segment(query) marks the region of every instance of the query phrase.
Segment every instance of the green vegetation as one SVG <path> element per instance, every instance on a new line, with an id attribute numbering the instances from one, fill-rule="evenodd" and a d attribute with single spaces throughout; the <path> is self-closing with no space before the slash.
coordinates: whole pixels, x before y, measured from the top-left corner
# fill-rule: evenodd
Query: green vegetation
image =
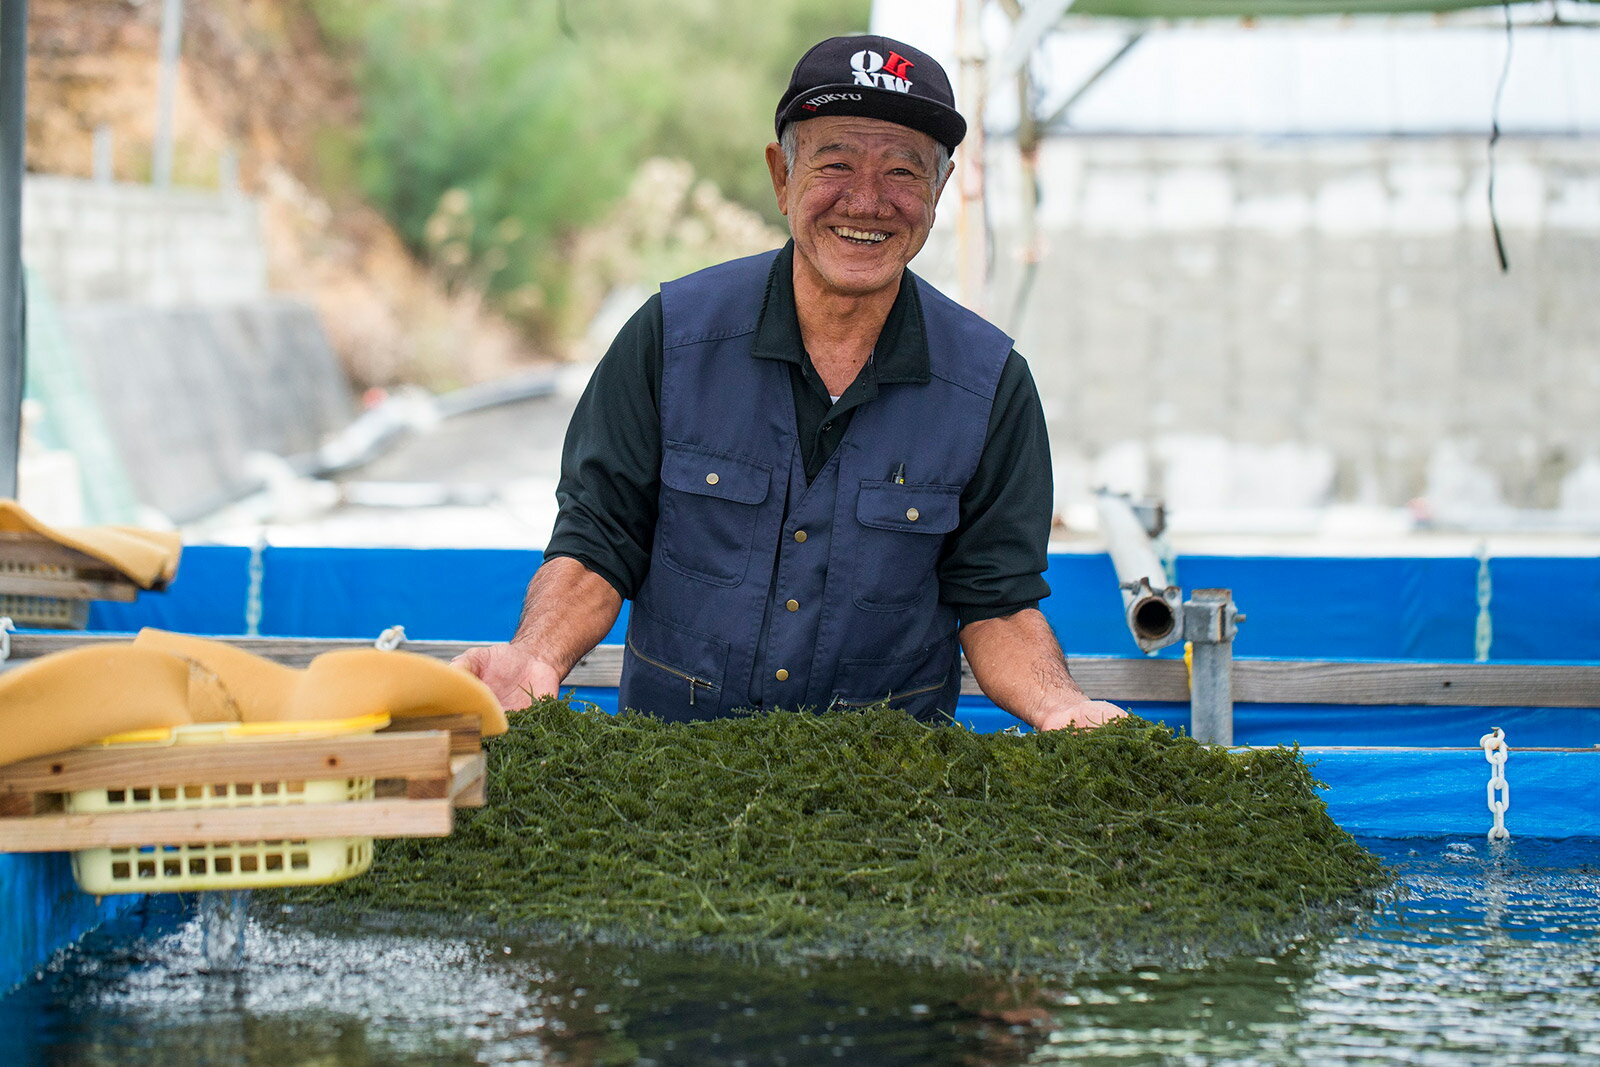
<path id="1" fill-rule="evenodd" d="M 413 247 L 452 283 L 484 289 L 504 309 L 547 340 L 568 331 L 592 308 L 568 309 L 572 243 L 579 230 L 604 218 L 643 161 L 660 156 L 684 160 L 737 204 L 775 215 L 760 149 L 771 137 L 771 115 L 793 64 L 803 49 L 826 35 L 865 29 L 870 0 L 681 0 L 667 6 L 647 0 L 471 0 L 323 0 L 312 7 L 329 33 L 358 56 L 363 112 L 360 183 Z"/>
<path id="2" fill-rule="evenodd" d="M 1190 961 L 1212 953 L 1267 951 L 1335 914 L 1351 899 L 1386 882 L 1387 872 L 1328 817 L 1307 766 L 1291 748 L 1232 754 L 1135 718 L 1094 730 L 1018 735 L 927 728 L 890 709 L 814 715 L 777 712 L 696 724 L 667 724 L 646 717 L 575 711 L 567 702 L 545 701 L 514 719 L 512 733 L 491 742 L 489 805 L 459 815 L 451 838 L 381 842 L 371 873 L 343 884 L 293 891 L 293 900 L 350 909 L 420 911 L 485 920 L 567 938 L 809 956 L 849 956 L 991 970 L 1061 971 L 1107 962 Z"/>

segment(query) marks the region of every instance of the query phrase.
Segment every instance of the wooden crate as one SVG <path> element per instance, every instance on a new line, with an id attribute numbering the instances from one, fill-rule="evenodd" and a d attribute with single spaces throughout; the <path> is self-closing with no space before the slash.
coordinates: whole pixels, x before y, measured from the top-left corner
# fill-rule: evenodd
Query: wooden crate
<path id="1" fill-rule="evenodd" d="M 134 601 L 141 587 L 101 560 L 29 532 L 0 532 L 0 616 L 8 616 L 19 626 L 60 629 L 82 629 L 86 624 L 90 600 Z"/>
<path id="2" fill-rule="evenodd" d="M 0 852 L 44 852 L 138 845 L 345 837 L 387 838 L 445 836 L 452 831 L 454 808 L 483 805 L 485 769 L 476 716 L 400 721 L 380 733 L 228 745 L 194 745 L 155 749 L 81 748 L 0 766 Z M 64 795 L 85 789 L 173 789 L 198 784 L 326 779 L 367 776 L 376 780 L 372 799 L 333 803 L 185 810 L 77 813 L 64 811 Z"/>

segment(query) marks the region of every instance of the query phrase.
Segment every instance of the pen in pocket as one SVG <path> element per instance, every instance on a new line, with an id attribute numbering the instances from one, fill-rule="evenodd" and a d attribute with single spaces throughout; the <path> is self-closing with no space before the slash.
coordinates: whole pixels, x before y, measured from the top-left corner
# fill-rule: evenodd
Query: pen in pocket
<path id="1" fill-rule="evenodd" d="M 904 484 L 904 465 L 902 461 L 895 469 L 892 475 L 892 479 L 895 484 Z"/>

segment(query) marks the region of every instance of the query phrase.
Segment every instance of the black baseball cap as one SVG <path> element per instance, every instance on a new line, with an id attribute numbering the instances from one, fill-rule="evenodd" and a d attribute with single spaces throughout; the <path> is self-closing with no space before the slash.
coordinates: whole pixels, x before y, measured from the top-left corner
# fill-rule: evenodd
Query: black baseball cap
<path id="1" fill-rule="evenodd" d="M 880 35 L 830 37 L 811 48 L 800 59 L 776 111 L 775 127 L 779 134 L 787 123 L 828 115 L 862 116 L 893 122 L 928 134 L 953 152 L 965 135 L 966 123 L 955 107 L 954 95 L 946 72 L 931 56 L 909 45 Z"/>

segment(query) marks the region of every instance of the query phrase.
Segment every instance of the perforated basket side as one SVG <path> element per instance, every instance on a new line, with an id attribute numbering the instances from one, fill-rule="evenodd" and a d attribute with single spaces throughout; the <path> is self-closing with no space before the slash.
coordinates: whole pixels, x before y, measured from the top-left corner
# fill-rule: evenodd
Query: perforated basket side
<path id="1" fill-rule="evenodd" d="M 81 850 L 73 854 L 73 873 L 81 889 L 99 895 L 260 888 L 320 884 L 342 880 L 365 872 L 372 862 L 372 838 L 349 838 L 136 846 Z"/>
<path id="2" fill-rule="evenodd" d="M 65 810 L 76 813 L 87 813 L 286 806 L 300 804 L 334 803 L 370 799 L 374 794 L 374 780 L 368 777 L 303 781 L 227 782 L 158 786 L 133 786 L 79 790 L 66 795 Z"/>
<path id="3" fill-rule="evenodd" d="M 343 837 L 312 840 L 288 840 L 194 844 L 158 844 L 79 850 L 73 854 L 74 875 L 81 889 L 96 894 L 242 889 L 317 884 L 338 881 L 367 871 L 372 859 L 372 837 Z M 104 813 L 280 807 L 365 800 L 375 795 L 371 776 L 307 781 L 235 782 L 81 790 L 66 794 L 67 811 Z"/>
<path id="4" fill-rule="evenodd" d="M 36 628 L 61 629 L 81 629 L 86 628 L 90 602 L 49 597 L 12 594 L 0 594 L 0 615 L 9 616 L 18 626 Z"/>

